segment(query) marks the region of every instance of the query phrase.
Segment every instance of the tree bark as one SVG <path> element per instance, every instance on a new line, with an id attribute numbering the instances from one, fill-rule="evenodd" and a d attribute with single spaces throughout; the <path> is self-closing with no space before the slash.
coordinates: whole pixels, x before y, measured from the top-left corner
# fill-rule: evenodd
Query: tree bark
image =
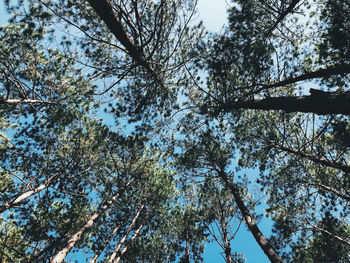
<path id="1" fill-rule="evenodd" d="M 189 242 L 188 233 L 186 236 L 186 240 L 185 255 L 185 261 L 186 263 L 190 263 L 190 253 Z"/>
<path id="2" fill-rule="evenodd" d="M 83 235 L 94 223 L 103 214 L 113 203 L 125 190 L 134 180 L 136 178 L 132 178 L 132 179 L 128 181 L 126 185 L 122 188 L 110 199 L 106 202 L 99 208 L 95 214 L 93 214 L 83 227 L 70 238 L 68 242 L 68 245 L 58 252 L 53 258 L 50 262 L 51 263 L 61 263 L 70 251 L 76 244 L 78 242 L 82 239 Z"/>
<path id="3" fill-rule="evenodd" d="M 251 100 L 240 102 L 230 102 L 223 105 L 222 109 L 227 112 L 228 112 L 240 109 L 275 110 L 282 110 L 286 112 L 297 112 L 314 113 L 319 115 L 338 114 L 350 115 L 350 92 L 326 92 L 318 90 L 310 89 L 311 95 L 305 96 L 299 96 L 277 97 L 269 98 L 258 100 Z"/>
<path id="4" fill-rule="evenodd" d="M 227 226 L 226 222 L 225 220 L 224 225 L 221 225 L 222 229 L 225 249 L 224 248 L 225 258 L 225 262 L 227 263 L 231 263 L 233 262 L 232 258 L 232 254 L 230 242 L 228 235 Z"/>
<path id="5" fill-rule="evenodd" d="M 145 206 L 144 203 L 139 209 L 137 213 L 134 217 L 128 228 L 126 232 L 122 238 L 118 243 L 116 247 L 111 255 L 109 261 L 108 259 L 108 263 L 112 263 L 115 262 L 115 259 L 118 252 L 125 241 L 130 232 L 134 226 L 142 211 Z"/>
<path id="6" fill-rule="evenodd" d="M 283 263 L 283 261 L 276 251 L 262 233 L 258 227 L 255 221 L 251 215 L 248 208 L 245 206 L 244 202 L 241 197 L 238 189 L 228 178 L 224 172 L 219 172 L 219 175 L 224 182 L 230 189 L 234 197 L 236 203 L 246 223 L 248 228 L 263 251 L 272 263 Z"/>

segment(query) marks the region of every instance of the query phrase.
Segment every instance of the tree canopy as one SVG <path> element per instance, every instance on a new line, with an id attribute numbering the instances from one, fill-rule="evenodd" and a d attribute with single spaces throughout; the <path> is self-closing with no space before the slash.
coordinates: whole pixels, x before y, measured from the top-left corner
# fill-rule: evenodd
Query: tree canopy
<path id="1" fill-rule="evenodd" d="M 82 262 L 202 262 L 206 243 L 216 242 L 225 263 L 244 262 L 244 256 L 230 244 L 239 230 L 246 227 L 270 262 L 350 262 L 350 44 L 350 1 L 322 0 L 231 0 L 227 24 L 220 33 L 207 32 L 202 23 L 194 19 L 197 15 L 196 0 L 68 0 L 46 1 L 6 0 L 4 4 L 9 20 L 0 28 L 0 262 L 67 262 L 78 259 Z M 272 235 L 268 237 L 259 225 L 263 215 L 273 222 Z M 265 201 L 264 215 L 257 213 L 261 200 Z"/>

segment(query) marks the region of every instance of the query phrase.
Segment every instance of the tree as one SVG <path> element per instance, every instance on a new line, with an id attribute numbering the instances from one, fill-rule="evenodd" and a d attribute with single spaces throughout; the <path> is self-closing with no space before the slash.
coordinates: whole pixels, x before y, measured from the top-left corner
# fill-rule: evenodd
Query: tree
<path id="1" fill-rule="evenodd" d="M 191 136 L 189 134 L 184 146 L 184 154 L 178 156 L 181 165 L 182 165 L 186 168 L 185 173 L 187 173 L 192 177 L 206 176 L 218 178 L 225 187 L 229 189 L 240 212 L 242 217 L 245 221 L 247 227 L 252 234 L 259 245 L 271 262 L 283 262 L 281 258 L 270 242 L 263 234 L 259 228 L 253 214 L 245 203 L 241 187 L 244 186 L 244 181 L 234 181 L 234 172 L 229 170 L 230 159 L 232 158 L 232 150 L 229 146 L 225 147 L 225 142 L 220 136 L 220 134 L 214 134 L 209 128 L 201 134 L 191 140 Z"/>
<path id="2" fill-rule="evenodd" d="M 1 27 L 0 54 L 0 190 L 0 210 L 6 224 L 1 256 L 10 260 L 63 262 L 66 257 L 78 251 L 95 260 L 130 262 L 200 261 L 210 225 L 217 222 L 223 238 L 217 242 L 222 245 L 227 263 L 234 260 L 229 241 L 234 235 L 228 224 L 231 217 L 239 215 L 271 262 L 294 260 L 323 260 L 329 256 L 317 258 L 329 245 L 322 235 L 327 235 L 336 240 L 335 249 L 347 253 L 348 240 L 349 192 L 349 52 L 349 1 L 324 0 L 320 1 L 236 0 L 228 11 L 228 25 L 223 34 L 206 34 L 201 24 L 192 25 L 196 0 L 88 1 L 73 0 L 51 1 L 4 1 L 11 16 L 9 23 Z M 267 239 L 258 227 L 259 216 L 254 213 L 255 197 L 249 192 L 252 185 L 259 186 L 266 197 L 268 206 L 266 213 L 274 222 L 274 235 Z M 242 168 L 260 169 L 259 177 L 253 182 L 249 176 L 242 176 Z M 8 248 L 8 239 L 15 245 Z"/>
<path id="3" fill-rule="evenodd" d="M 313 221 L 316 227 L 324 209 L 340 210 L 339 218 L 345 219 L 348 213 L 347 204 L 348 195 L 347 186 L 347 151 L 334 140 L 334 132 L 340 120 L 347 120 L 347 116 L 335 115 L 340 113 L 346 115 L 347 111 L 338 111 L 342 106 L 341 95 L 346 100 L 348 92 L 348 59 L 345 45 L 337 48 L 334 39 L 336 34 L 341 34 L 347 43 L 348 30 L 344 28 L 348 21 L 347 10 L 336 9 L 336 1 L 306 2 L 291 1 L 287 3 L 280 1 L 235 1 L 235 5 L 229 10 L 229 26 L 225 34 L 216 37 L 206 53 L 205 43 L 198 50 L 198 55 L 201 59 L 194 61 L 195 65 L 209 73 L 205 83 L 192 78 L 193 87 L 187 103 L 200 116 L 186 116 L 182 125 L 182 130 L 188 129 L 183 123 L 192 123 L 196 127 L 204 126 L 217 131 L 242 155 L 238 164 L 246 168 L 258 166 L 261 170 L 261 178 L 257 181 L 262 183 L 269 196 L 270 213 L 279 215 L 273 219 L 279 227 L 285 227 L 284 235 L 273 246 L 288 247 L 291 241 L 290 237 L 304 231 L 311 233 L 303 227 L 305 220 Z M 296 11 L 302 14 L 310 14 L 311 20 L 297 22 Z M 313 84 L 310 95 L 306 95 L 307 90 L 306 81 Z M 329 99 L 337 97 L 337 112 Z M 301 113 L 310 112 L 321 116 Z M 190 75 L 196 76 L 193 70 Z M 246 109 L 257 109 L 252 112 Z M 334 17 L 342 17 L 341 21 Z M 298 25 L 290 27 L 291 23 Z M 314 12 L 314 5 L 318 11 Z M 200 56 L 203 51 L 206 55 Z"/>
<path id="4" fill-rule="evenodd" d="M 194 103 L 201 108 L 202 112 L 209 112 L 214 115 L 224 112 L 234 112 L 240 109 L 281 110 L 288 112 L 310 112 L 318 114 L 350 114 L 347 110 L 347 100 L 348 93 L 346 88 L 350 69 L 347 56 L 340 55 L 341 52 L 347 54 L 345 42 L 349 40 L 349 32 L 345 28 L 348 22 L 347 3 L 343 4 L 345 9 L 336 9 L 334 1 L 312 2 L 303 4 L 298 1 L 291 1 L 289 6 L 284 7 L 282 1 L 260 1 L 235 1 L 236 5 L 229 10 L 229 26 L 224 34 L 216 37 L 212 46 L 205 52 L 205 47 L 198 50 L 199 53 L 206 52 L 206 58 L 196 64 L 207 71 L 210 76 L 205 86 L 199 88 L 201 95 Z M 319 89 L 309 88 L 310 95 L 295 95 L 302 92 L 300 85 L 301 81 L 319 84 Z M 311 16 L 310 20 L 305 23 L 292 16 L 297 11 Z M 338 47 L 334 39 L 336 34 L 344 36 L 344 42 L 342 47 Z M 303 36 L 308 28 L 317 28 L 321 31 L 317 33 L 311 32 L 309 37 Z M 342 59 L 332 59 L 332 63 L 326 64 L 329 53 L 333 58 L 339 55 Z M 321 10 L 319 14 L 311 10 L 313 4 Z M 335 16 L 342 17 L 341 22 L 333 20 Z M 329 91 L 323 91 L 323 85 L 328 86 Z M 295 23 L 293 30 L 289 27 L 289 23 Z M 315 38 L 312 34 L 319 34 L 319 38 Z M 308 50 L 303 49 L 306 45 L 310 46 Z M 316 40 L 310 42 L 311 37 Z M 274 23 L 275 17 L 279 18 Z M 273 26 L 269 27 L 272 22 Z"/>

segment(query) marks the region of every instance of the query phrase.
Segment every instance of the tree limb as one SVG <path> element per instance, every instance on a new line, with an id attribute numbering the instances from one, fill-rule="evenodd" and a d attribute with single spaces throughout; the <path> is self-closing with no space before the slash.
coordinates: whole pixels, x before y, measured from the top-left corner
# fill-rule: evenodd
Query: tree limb
<path id="1" fill-rule="evenodd" d="M 307 72 L 299 76 L 285 79 L 285 80 L 270 84 L 260 84 L 261 88 L 256 93 L 266 89 L 279 87 L 291 84 L 293 84 L 300 81 L 308 80 L 320 78 L 324 78 L 329 77 L 335 75 L 349 74 L 350 72 L 350 64 L 346 64 L 344 63 L 342 64 L 334 65 L 334 66 L 316 70 L 315 71 Z"/>
<path id="2" fill-rule="evenodd" d="M 275 97 L 258 100 L 250 100 L 239 102 L 227 102 L 221 107 L 219 107 L 219 113 L 222 109 L 226 112 L 242 109 L 274 110 L 282 110 L 286 112 L 297 112 L 314 113 L 319 115 L 338 114 L 350 115 L 350 92 L 326 92 L 314 89 L 310 89 L 311 95 L 303 96 L 297 96 Z"/>
<path id="3" fill-rule="evenodd" d="M 334 234 L 323 228 L 317 226 L 313 224 L 307 220 L 306 221 L 306 222 L 317 230 L 326 234 L 330 236 L 347 245 L 350 246 L 350 242 Z"/>

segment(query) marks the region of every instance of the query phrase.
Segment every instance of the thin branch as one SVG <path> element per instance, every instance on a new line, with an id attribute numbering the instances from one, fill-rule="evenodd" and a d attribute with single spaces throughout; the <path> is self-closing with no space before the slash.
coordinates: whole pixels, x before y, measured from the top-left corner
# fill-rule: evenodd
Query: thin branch
<path id="1" fill-rule="evenodd" d="M 21 104 L 36 104 L 53 105 L 58 104 L 58 102 L 47 101 L 43 100 L 29 99 L 0 99 L 0 104 L 20 105 Z"/>
<path id="2" fill-rule="evenodd" d="M 317 226 L 307 220 L 306 219 L 307 224 L 308 224 L 317 230 L 326 234 L 349 246 L 350 246 L 350 242 L 334 234 L 323 228 Z"/>
<path id="3" fill-rule="evenodd" d="M 296 6 L 300 1 L 301 0 L 292 0 L 292 1 L 288 7 L 283 13 L 279 15 L 276 21 L 267 33 L 266 35 L 269 35 L 278 25 L 289 13 L 291 13 Z"/>

